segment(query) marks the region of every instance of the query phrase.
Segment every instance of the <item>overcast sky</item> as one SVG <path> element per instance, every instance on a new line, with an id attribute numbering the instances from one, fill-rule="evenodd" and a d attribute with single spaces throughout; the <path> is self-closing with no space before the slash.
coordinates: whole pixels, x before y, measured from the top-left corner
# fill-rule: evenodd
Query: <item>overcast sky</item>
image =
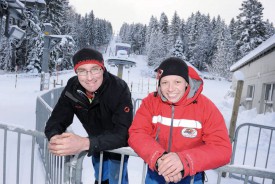
<path id="1" fill-rule="evenodd" d="M 211 18 L 215 17 L 219 15 L 226 21 L 227 25 L 233 17 L 235 18 L 240 13 L 239 9 L 243 0 L 69 0 L 70 4 L 75 7 L 75 11 L 83 15 L 93 10 L 95 17 L 109 21 L 112 24 L 113 28 L 116 32 L 120 29 L 121 25 L 125 22 L 130 24 L 133 23 L 139 23 L 148 24 L 150 19 L 152 15 L 159 18 L 163 11 L 167 16 L 169 21 L 170 21 L 175 11 L 177 11 L 178 15 L 186 21 L 188 17 L 190 17 L 191 13 L 199 11 L 204 14 L 208 14 L 209 12 Z M 264 20 L 268 19 L 275 24 L 275 0 L 257 0 L 261 2 L 264 8 L 263 15 L 264 13 Z"/>

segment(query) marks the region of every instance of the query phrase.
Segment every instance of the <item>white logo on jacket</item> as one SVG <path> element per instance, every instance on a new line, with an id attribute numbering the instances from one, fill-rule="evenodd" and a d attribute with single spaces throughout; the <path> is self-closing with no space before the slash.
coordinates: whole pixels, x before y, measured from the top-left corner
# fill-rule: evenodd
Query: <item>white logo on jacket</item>
<path id="1" fill-rule="evenodd" d="M 197 130 L 193 128 L 184 128 L 181 133 L 182 133 L 183 136 L 189 138 L 193 138 L 197 136 Z"/>

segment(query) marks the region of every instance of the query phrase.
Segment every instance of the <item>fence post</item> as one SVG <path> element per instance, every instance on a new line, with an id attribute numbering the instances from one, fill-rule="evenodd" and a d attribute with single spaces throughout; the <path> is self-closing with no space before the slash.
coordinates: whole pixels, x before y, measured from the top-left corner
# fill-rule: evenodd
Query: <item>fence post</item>
<path id="1" fill-rule="evenodd" d="M 232 112 L 230 123 L 229 132 L 229 136 L 231 144 L 232 144 L 234 139 L 236 126 L 236 122 L 237 120 L 238 114 L 240 103 L 241 97 L 243 86 L 244 80 L 244 76 L 242 72 L 238 71 L 234 73 L 234 76 L 237 80 L 237 84 L 235 96 L 234 101 Z M 226 177 L 226 172 L 222 172 L 222 176 L 225 177 Z"/>
<path id="2" fill-rule="evenodd" d="M 118 71 L 117 76 L 122 79 L 123 73 L 123 66 L 124 65 L 120 64 L 118 66 Z"/>
<path id="3" fill-rule="evenodd" d="M 229 135 L 231 143 L 233 142 L 236 127 L 236 123 L 238 115 L 238 114 L 240 103 L 241 97 L 243 86 L 244 81 L 242 80 L 238 80 L 237 83 L 237 87 L 234 101 L 232 113 L 230 124 L 229 133 Z"/>
<path id="4" fill-rule="evenodd" d="M 43 91 L 44 87 L 45 79 L 45 73 L 43 72 L 41 72 L 41 76 L 40 87 L 40 91 Z"/>

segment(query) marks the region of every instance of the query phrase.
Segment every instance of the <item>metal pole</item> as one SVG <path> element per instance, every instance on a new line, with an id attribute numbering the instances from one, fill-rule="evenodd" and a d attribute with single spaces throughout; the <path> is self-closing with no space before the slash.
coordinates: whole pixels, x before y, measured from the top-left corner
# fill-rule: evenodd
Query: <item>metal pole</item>
<path id="1" fill-rule="evenodd" d="M 45 73 L 43 72 L 42 71 L 41 76 L 40 87 L 40 91 L 43 91 L 44 87 L 45 77 Z"/>
<path id="2" fill-rule="evenodd" d="M 123 71 L 123 66 L 124 65 L 120 64 L 118 66 L 118 72 L 117 76 L 122 79 Z"/>
<path id="3" fill-rule="evenodd" d="M 46 73 L 50 72 L 49 71 L 48 64 L 50 56 L 50 39 L 49 35 L 51 34 L 52 29 L 52 25 L 50 24 L 45 24 L 44 39 L 44 44 L 42 60 L 42 71 Z"/>
<path id="4" fill-rule="evenodd" d="M 99 174 L 98 178 L 99 176 L 98 183 L 101 184 L 102 180 L 102 176 L 103 162 L 103 151 L 101 151 L 100 154 L 100 163 L 99 170 Z"/>
<path id="5" fill-rule="evenodd" d="M 41 78 L 40 91 L 44 90 L 45 77 L 46 75 L 44 74 L 49 72 L 48 61 L 49 63 L 50 53 L 50 39 L 49 34 L 50 36 L 52 28 L 51 24 L 45 24 L 44 39 L 44 44 L 42 60 L 41 67 Z"/>
<path id="6" fill-rule="evenodd" d="M 43 56 L 42 57 L 42 67 L 41 65 L 42 72 L 48 73 L 49 71 L 48 64 L 50 56 L 49 46 L 50 44 L 50 37 L 49 37 L 45 35 L 44 40 Z"/>
<path id="7" fill-rule="evenodd" d="M 0 49 L 2 45 L 2 27 L 3 17 L 0 17 Z"/>

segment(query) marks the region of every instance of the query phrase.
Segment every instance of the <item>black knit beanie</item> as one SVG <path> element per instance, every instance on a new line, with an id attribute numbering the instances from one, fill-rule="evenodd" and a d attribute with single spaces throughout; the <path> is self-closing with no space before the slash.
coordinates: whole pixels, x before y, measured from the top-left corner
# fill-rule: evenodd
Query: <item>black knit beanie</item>
<path id="1" fill-rule="evenodd" d="M 73 58 L 74 70 L 76 70 L 80 65 L 87 64 L 98 64 L 100 66 L 104 69 L 104 62 L 103 57 L 101 53 L 93 49 L 89 48 L 85 48 L 81 49 L 74 54 Z"/>
<path id="2" fill-rule="evenodd" d="M 156 70 L 155 68 L 155 73 L 156 71 L 158 76 L 159 81 L 160 81 L 162 77 L 170 75 L 177 75 L 183 77 L 186 81 L 188 84 L 189 82 L 188 67 L 186 63 L 181 59 L 176 57 L 171 57 L 166 59 L 159 65 L 159 66 Z"/>

